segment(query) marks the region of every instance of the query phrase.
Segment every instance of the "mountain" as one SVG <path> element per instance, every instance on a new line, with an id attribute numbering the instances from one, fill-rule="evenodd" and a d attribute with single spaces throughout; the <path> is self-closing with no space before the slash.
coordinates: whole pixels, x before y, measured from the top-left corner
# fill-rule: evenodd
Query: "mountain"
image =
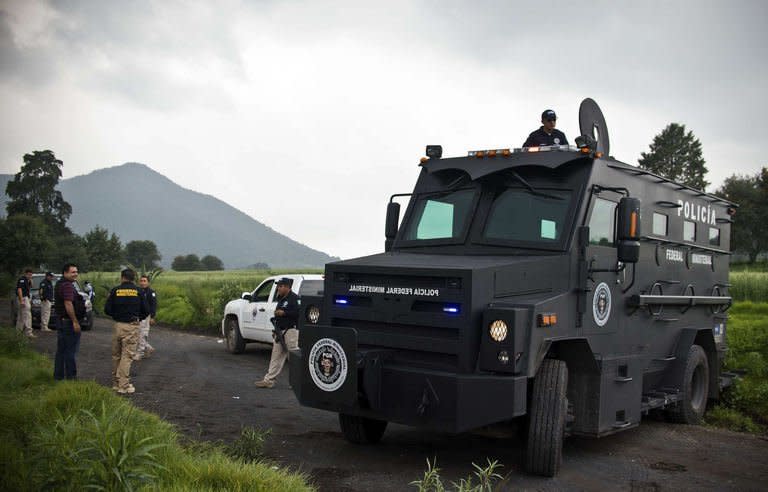
<path id="1" fill-rule="evenodd" d="M 219 257 L 227 268 L 241 268 L 260 262 L 266 263 L 272 268 L 316 268 L 336 259 L 322 252 L 314 250 L 275 231 L 217 198 L 183 188 L 145 165 L 138 163 L 127 163 L 120 166 L 98 170 L 89 174 L 62 180 L 58 187 L 66 201 L 74 208 L 67 225 L 78 234 L 83 235 L 97 225 L 117 234 L 124 244 L 134 240 L 153 240 L 162 256 L 162 265 L 168 267 L 176 255 L 195 253 L 201 257 L 209 253 Z M 0 196 L 0 205 L 4 217 L 7 198 L 4 192 L 6 184 L 13 176 L 0 174 L 0 185 L 3 192 Z M 151 200 L 138 200 L 138 190 Z"/>

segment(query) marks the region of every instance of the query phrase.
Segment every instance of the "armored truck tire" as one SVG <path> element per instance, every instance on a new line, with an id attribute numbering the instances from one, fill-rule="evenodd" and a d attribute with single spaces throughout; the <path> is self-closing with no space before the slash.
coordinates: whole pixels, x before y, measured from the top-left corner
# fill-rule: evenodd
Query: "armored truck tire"
<path id="1" fill-rule="evenodd" d="M 530 473 L 545 476 L 552 477 L 557 474 L 562 460 L 562 451 L 568 404 L 566 393 L 568 381 L 568 370 L 565 361 L 553 359 L 545 359 L 542 363 L 534 381 L 529 412 L 529 424 L 526 455 L 525 456 L 525 470 Z"/>
<path id="2" fill-rule="evenodd" d="M 245 342 L 240 332 L 238 322 L 236 318 L 231 317 L 226 320 L 226 343 L 227 349 L 230 353 L 237 354 L 243 353 L 245 349 Z"/>
<path id="3" fill-rule="evenodd" d="M 706 353 L 700 345 L 692 345 L 689 350 L 684 371 L 678 403 L 667 411 L 667 418 L 674 422 L 689 424 L 699 424 L 706 409 L 709 391 L 709 366 Z"/>
<path id="4" fill-rule="evenodd" d="M 388 422 L 379 420 L 339 413 L 339 421 L 342 432 L 345 438 L 350 442 L 357 444 L 374 444 L 381 440 L 387 426 Z"/>

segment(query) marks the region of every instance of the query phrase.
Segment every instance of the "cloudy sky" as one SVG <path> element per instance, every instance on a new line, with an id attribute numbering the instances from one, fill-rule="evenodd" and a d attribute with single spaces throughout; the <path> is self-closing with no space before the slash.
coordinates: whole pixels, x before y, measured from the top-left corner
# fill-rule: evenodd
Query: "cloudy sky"
<path id="1" fill-rule="evenodd" d="M 733 173 L 754 173 L 768 162 L 763 146 L 768 142 L 768 29 L 768 2 L 649 1 L 645 2 L 381 1 L 296 2 L 264 1 L 1 1 L 0 10 L 0 173 L 18 173 L 24 152 L 51 148 L 64 163 L 64 178 L 128 162 L 142 162 L 186 188 L 216 196 L 271 227 L 314 248 L 345 258 L 382 251 L 385 207 L 390 194 L 411 191 L 426 144 L 442 144 L 446 156 L 464 155 L 468 149 L 517 147 L 538 125 L 542 109 L 551 108 L 558 112 L 558 126 L 572 140 L 578 133 L 578 103 L 592 96 L 602 107 L 610 131 L 612 155 L 633 164 L 657 134 L 670 122 L 684 123 L 702 142 L 711 192 Z"/>

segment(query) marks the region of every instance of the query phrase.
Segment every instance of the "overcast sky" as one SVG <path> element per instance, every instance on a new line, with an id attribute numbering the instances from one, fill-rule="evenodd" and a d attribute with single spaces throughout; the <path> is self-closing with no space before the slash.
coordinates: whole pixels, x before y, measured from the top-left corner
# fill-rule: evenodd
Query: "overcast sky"
<path id="1" fill-rule="evenodd" d="M 0 173 L 18 173 L 24 152 L 51 148 L 64 163 L 64 179 L 128 162 L 142 162 L 186 188 L 216 196 L 276 230 L 314 248 L 345 258 L 382 251 L 385 208 L 390 194 L 411 191 L 426 144 L 442 144 L 445 156 L 463 155 L 470 149 L 517 147 L 539 124 L 541 111 L 550 107 L 558 113 L 558 126 L 572 140 L 578 133 L 578 108 L 582 98 L 591 97 L 601 105 L 610 133 L 612 155 L 634 165 L 656 135 L 671 122 L 683 123 L 701 140 L 712 192 L 732 173 L 752 174 L 768 163 L 763 147 L 768 141 L 768 1 L 569 2 L 449 1 L 324 2 L 18 1 L 0 2 Z"/>

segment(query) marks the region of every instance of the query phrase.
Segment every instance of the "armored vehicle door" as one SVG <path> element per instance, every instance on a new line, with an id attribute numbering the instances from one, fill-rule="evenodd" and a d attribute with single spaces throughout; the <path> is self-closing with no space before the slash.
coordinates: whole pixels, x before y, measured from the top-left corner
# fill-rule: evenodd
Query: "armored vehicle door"
<path id="1" fill-rule="evenodd" d="M 587 296 L 587 303 L 583 326 L 585 334 L 613 334 L 617 333 L 619 316 L 615 312 L 621 304 L 621 285 L 617 283 L 617 278 L 622 279 L 624 274 L 612 272 L 599 270 L 615 270 L 617 266 L 617 251 L 615 241 L 615 226 L 616 208 L 618 204 L 618 195 L 609 193 L 593 194 L 588 222 L 590 235 L 586 255 L 591 276 L 591 290 Z"/>

